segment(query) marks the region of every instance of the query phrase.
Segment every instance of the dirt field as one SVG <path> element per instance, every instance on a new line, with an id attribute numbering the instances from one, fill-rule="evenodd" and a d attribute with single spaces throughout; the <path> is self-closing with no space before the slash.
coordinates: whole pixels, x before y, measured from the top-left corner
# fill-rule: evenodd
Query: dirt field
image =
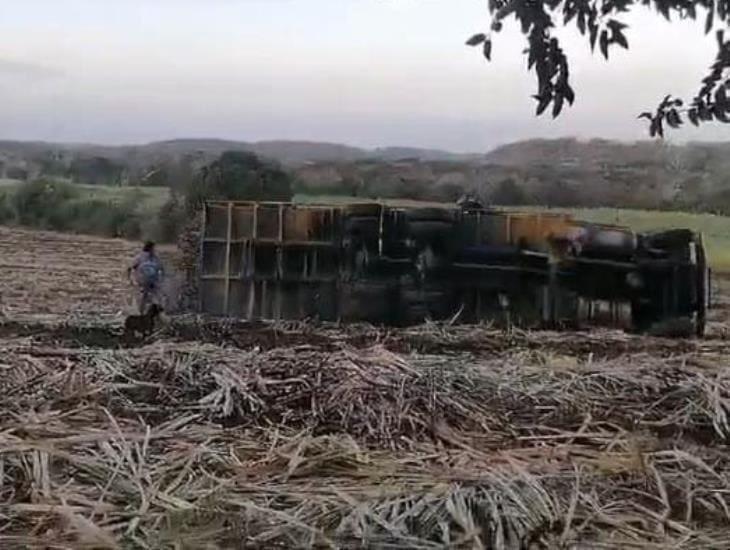
<path id="1" fill-rule="evenodd" d="M 132 307 L 133 295 L 125 271 L 129 262 L 140 249 L 142 244 L 116 240 L 0 227 L 0 304 L 8 315 L 33 314 L 69 315 L 74 314 L 117 315 Z M 162 248 L 163 259 L 170 259 L 175 249 Z"/>
<path id="2" fill-rule="evenodd" d="M 248 324 L 174 316 L 157 335 L 145 342 L 124 341 L 119 327 L 130 298 L 122 269 L 137 245 L 121 242 L 0 229 L 2 281 L 0 294 L 5 315 L 0 324 L 0 548 L 287 548 L 330 547 L 411 548 L 730 548 L 730 358 L 727 353 L 728 301 L 719 293 L 707 340 L 666 340 L 605 331 L 591 333 L 503 332 L 481 327 L 422 326 L 402 331 L 365 326 L 319 327 L 296 323 Z"/>

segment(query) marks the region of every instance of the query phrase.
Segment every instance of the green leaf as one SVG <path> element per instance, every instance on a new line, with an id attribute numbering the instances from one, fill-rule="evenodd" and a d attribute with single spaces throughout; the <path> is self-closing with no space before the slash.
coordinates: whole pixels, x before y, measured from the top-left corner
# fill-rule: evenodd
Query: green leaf
<path id="1" fill-rule="evenodd" d="M 725 123 L 730 123 L 730 118 L 726 112 L 723 106 L 719 104 L 715 104 L 713 107 L 712 112 L 716 120 Z"/>
<path id="2" fill-rule="evenodd" d="M 714 26 L 715 3 L 713 0 L 708 7 L 708 11 L 705 23 L 705 33 L 707 34 L 711 31 Z"/>
<path id="3" fill-rule="evenodd" d="M 656 8 L 664 17 L 667 21 L 671 21 L 671 17 L 669 9 L 669 5 L 668 2 L 667 2 L 661 1 L 663 2 L 656 2 L 655 4 Z"/>
<path id="4" fill-rule="evenodd" d="M 595 23 L 591 22 L 589 22 L 590 44 L 591 50 L 594 51 L 597 37 L 598 35 L 598 27 Z"/>
<path id="5" fill-rule="evenodd" d="M 542 114 L 548 106 L 552 100 L 552 96 L 547 94 L 540 96 L 532 96 L 539 101 L 536 111 L 536 115 L 538 116 Z"/>
<path id="6" fill-rule="evenodd" d="M 573 90 L 569 84 L 565 84 L 564 95 L 566 99 L 571 106 L 573 105 L 575 99 L 575 95 Z"/>
<path id="7" fill-rule="evenodd" d="M 613 34 L 613 41 L 615 42 L 625 49 L 629 49 L 629 44 L 625 36 L 620 30 L 616 30 Z"/>
<path id="8" fill-rule="evenodd" d="M 711 109 L 705 104 L 701 103 L 698 108 L 698 112 L 700 120 L 705 121 L 711 121 L 713 118 L 713 113 Z"/>
<path id="9" fill-rule="evenodd" d="M 566 7 L 564 13 L 564 19 L 563 24 L 565 25 L 569 24 L 572 19 L 577 15 L 578 11 L 576 5 L 567 5 L 566 3 Z"/>
<path id="10" fill-rule="evenodd" d="M 481 44 L 485 41 L 487 37 L 484 33 L 479 33 L 472 36 L 468 41 L 467 39 L 466 45 L 471 46 L 477 46 Z"/>
<path id="11" fill-rule="evenodd" d="M 676 110 L 672 108 L 667 114 L 666 120 L 670 127 L 675 129 L 680 127 L 682 123 L 680 116 Z"/>
<path id="12" fill-rule="evenodd" d="M 529 31 L 534 21 L 534 17 L 532 16 L 530 17 L 523 17 L 520 19 L 521 25 L 521 30 L 523 34 L 528 34 Z M 519 11 L 518 14 L 518 18 L 519 16 Z"/>
<path id="13" fill-rule="evenodd" d="M 720 107 L 724 109 L 728 103 L 728 99 L 727 94 L 725 87 L 722 85 L 720 85 L 715 93 L 715 103 L 719 105 Z"/>
<path id="14" fill-rule="evenodd" d="M 556 95 L 553 103 L 553 107 L 552 114 L 553 118 L 557 118 L 561 112 L 563 107 L 564 99 L 562 95 Z"/>
<path id="15" fill-rule="evenodd" d="M 608 48 L 609 42 L 608 35 L 607 31 L 603 30 L 600 35 L 600 48 L 601 52 L 605 59 L 608 59 Z"/>
<path id="16" fill-rule="evenodd" d="M 607 25 L 611 30 L 613 32 L 617 32 L 622 30 L 628 27 L 628 25 L 624 23 L 614 19 L 608 21 Z"/>
<path id="17" fill-rule="evenodd" d="M 491 40 L 485 40 L 483 47 L 483 53 L 484 57 L 488 60 L 491 60 L 491 56 L 492 44 Z"/>

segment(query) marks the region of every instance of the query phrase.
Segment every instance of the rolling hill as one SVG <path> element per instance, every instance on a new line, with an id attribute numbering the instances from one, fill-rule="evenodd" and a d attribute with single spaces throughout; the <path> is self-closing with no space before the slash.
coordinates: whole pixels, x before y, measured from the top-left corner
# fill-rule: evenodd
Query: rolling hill
<path id="1" fill-rule="evenodd" d="M 366 149 L 335 143 L 281 140 L 249 142 L 214 139 L 179 139 L 139 145 L 115 146 L 7 141 L 0 141 L 0 179 L 29 180 L 42 176 L 62 177 L 83 183 L 120 185 L 133 184 L 176 186 L 226 150 L 249 151 L 278 162 L 295 174 L 304 189 L 316 193 L 364 193 L 368 196 L 401 196 L 450 198 L 464 191 L 476 192 L 490 200 L 501 202 L 510 199 L 555 206 L 617 206 L 638 208 L 691 209 L 730 212 L 730 143 L 693 143 L 678 145 L 647 141 L 628 143 L 596 139 L 583 140 L 568 139 L 532 139 L 504 145 L 486 153 L 468 155 L 436 150 L 405 147 Z M 505 187 L 514 192 L 504 194 Z"/>

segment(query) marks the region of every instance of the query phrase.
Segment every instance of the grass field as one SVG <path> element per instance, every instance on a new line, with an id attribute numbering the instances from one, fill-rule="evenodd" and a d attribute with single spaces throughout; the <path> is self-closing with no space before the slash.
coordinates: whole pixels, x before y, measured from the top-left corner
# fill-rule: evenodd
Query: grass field
<path id="1" fill-rule="evenodd" d="M 160 210 L 169 197 L 169 189 L 165 187 L 123 187 L 79 184 L 61 180 L 58 185 L 52 187 L 10 180 L 0 180 L 0 219 L 4 224 L 16 225 L 74 233 L 137 239 L 143 236 L 157 239 L 170 239 L 161 233 Z"/>
<path id="2" fill-rule="evenodd" d="M 156 212 L 165 202 L 169 196 L 169 187 L 145 187 L 129 186 L 125 187 L 117 186 L 93 185 L 74 183 L 68 182 L 72 187 L 80 192 L 79 201 L 94 200 L 110 201 L 119 203 L 131 200 L 138 202 L 141 206 L 141 210 L 147 212 Z M 20 180 L 0 179 L 0 192 L 11 193 L 19 186 L 23 184 Z"/>
<path id="3" fill-rule="evenodd" d="M 165 202 L 169 196 L 169 188 L 165 187 L 127 187 L 107 186 L 74 184 L 83 191 L 84 196 L 93 199 L 119 201 L 129 200 L 130 196 L 137 197 L 139 201 L 143 204 L 143 209 L 147 211 L 157 211 Z"/>

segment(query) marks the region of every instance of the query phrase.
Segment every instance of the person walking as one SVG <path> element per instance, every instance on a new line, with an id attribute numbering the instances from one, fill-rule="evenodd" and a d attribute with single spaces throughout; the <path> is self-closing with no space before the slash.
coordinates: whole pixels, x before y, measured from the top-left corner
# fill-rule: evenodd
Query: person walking
<path id="1" fill-rule="evenodd" d="M 127 274 L 133 284 L 137 286 L 138 291 L 137 296 L 138 305 L 140 314 L 144 315 L 150 305 L 154 303 L 160 306 L 161 291 L 164 274 L 164 268 L 162 262 L 156 252 L 154 242 L 149 241 L 144 244 L 142 252 L 137 255 L 133 260 L 127 271 Z"/>

